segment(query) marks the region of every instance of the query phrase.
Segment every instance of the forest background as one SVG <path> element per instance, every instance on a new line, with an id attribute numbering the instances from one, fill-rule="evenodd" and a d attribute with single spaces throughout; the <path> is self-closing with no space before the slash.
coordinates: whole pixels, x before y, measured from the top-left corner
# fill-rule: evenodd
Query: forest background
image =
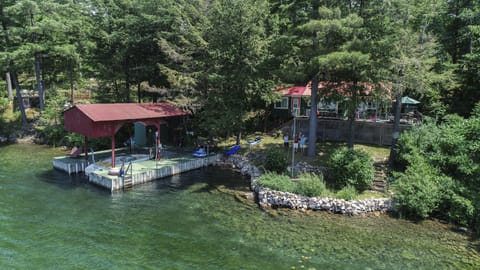
<path id="1" fill-rule="evenodd" d="M 474 105 L 480 101 L 480 0 L 441 1 L 431 0 L 314 1 L 218 0 L 1 0 L 0 5 L 1 34 L 0 43 L 0 72 L 4 78 L 0 83 L 0 112 L 8 111 L 15 96 L 20 97 L 23 89 L 32 90 L 39 96 L 40 123 L 44 125 L 44 133 L 56 143 L 61 139 L 71 143 L 79 138 L 65 136 L 60 116 L 65 102 L 75 103 L 75 98 L 87 94 L 96 102 L 144 102 L 168 100 L 191 112 L 196 131 L 217 136 L 238 134 L 266 122 L 273 103 L 280 99 L 274 88 L 279 85 L 303 85 L 312 80 L 312 101 L 318 101 L 316 89 L 319 81 L 353 82 L 349 90 L 353 108 L 362 96 L 361 82 L 390 85 L 390 94 L 379 91 L 377 95 L 392 95 L 395 99 L 407 95 L 422 100 L 421 111 L 432 118 L 424 129 L 415 130 L 400 138 L 398 150 L 398 190 L 402 191 L 405 213 L 423 218 L 433 213 L 457 223 L 476 227 L 480 222 L 479 208 L 480 156 L 480 109 Z M 29 120 L 21 101 L 10 119 L 0 118 L 0 133 L 26 124 Z M 309 154 L 315 154 L 315 146 L 308 148 Z M 316 102 L 312 102 L 311 113 L 315 113 Z M 308 142 L 316 142 L 313 136 Z"/>

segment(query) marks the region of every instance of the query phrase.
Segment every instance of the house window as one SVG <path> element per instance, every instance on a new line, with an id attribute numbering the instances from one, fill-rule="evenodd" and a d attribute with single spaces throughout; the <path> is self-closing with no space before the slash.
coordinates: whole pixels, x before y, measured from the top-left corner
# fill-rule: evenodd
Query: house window
<path id="1" fill-rule="evenodd" d="M 282 97 L 282 98 L 281 102 L 279 102 L 275 103 L 274 108 L 277 109 L 288 109 L 288 97 Z"/>

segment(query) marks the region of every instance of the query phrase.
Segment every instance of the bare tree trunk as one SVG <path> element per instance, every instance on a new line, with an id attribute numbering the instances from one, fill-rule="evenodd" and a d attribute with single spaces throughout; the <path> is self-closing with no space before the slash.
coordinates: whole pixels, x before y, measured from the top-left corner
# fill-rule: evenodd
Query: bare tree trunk
<path id="1" fill-rule="evenodd" d="M 43 111 L 44 109 L 44 98 L 43 83 L 41 77 L 40 57 L 40 53 L 36 52 L 35 55 L 35 61 L 34 59 L 35 65 L 35 72 L 37 84 L 37 88 L 39 97 L 39 102 L 40 110 Z"/>
<path id="2" fill-rule="evenodd" d="M 70 89 L 71 87 L 70 99 L 72 106 L 75 102 L 74 91 L 74 74 L 73 61 L 74 60 L 70 59 Z"/>
<path id="3" fill-rule="evenodd" d="M 241 132 L 238 132 L 236 138 L 236 145 L 240 145 L 241 136 Z"/>
<path id="4" fill-rule="evenodd" d="M 129 103 L 130 101 L 130 82 L 129 65 L 129 61 L 128 56 L 126 56 L 125 63 L 125 79 L 126 97 L 126 102 Z"/>
<path id="5" fill-rule="evenodd" d="M 137 97 L 138 103 L 141 103 L 141 83 L 138 83 L 137 88 Z"/>
<path id="6" fill-rule="evenodd" d="M 10 74 L 8 71 L 6 74 L 7 89 L 8 97 L 9 102 L 10 101 L 14 100 L 13 99 L 12 83 Z"/>
<path id="7" fill-rule="evenodd" d="M 265 111 L 263 125 L 264 134 L 265 133 L 267 133 L 268 124 L 268 120 L 271 114 L 271 110 L 267 107 L 266 106 Z"/>
<path id="8" fill-rule="evenodd" d="M 25 111 L 25 108 L 23 103 L 23 99 L 21 95 L 20 87 L 19 85 L 18 78 L 15 71 L 11 72 L 11 74 L 14 86 L 16 90 L 17 99 L 19 106 L 19 107 L 21 114 L 22 124 L 27 124 L 27 119 Z"/>
<path id="9" fill-rule="evenodd" d="M 349 114 L 349 127 L 348 144 L 348 148 L 353 149 L 354 145 L 354 139 L 355 131 L 354 126 L 356 115 L 356 111 L 358 104 L 357 82 L 355 81 L 353 85 L 354 88 L 352 94 L 352 99 L 353 103 Z"/>
<path id="10" fill-rule="evenodd" d="M 34 59 L 35 73 L 37 84 L 37 89 L 39 97 L 39 102 L 40 110 L 43 111 L 44 109 L 44 96 L 43 85 L 41 75 L 41 67 L 40 63 L 41 53 L 39 52 L 35 52 L 34 55 Z M 31 25 L 33 28 L 35 24 L 34 15 L 33 13 L 30 13 L 30 19 Z M 36 43 L 37 39 L 36 35 L 34 32 L 32 35 L 32 43 Z"/>
<path id="11" fill-rule="evenodd" d="M 396 156 L 395 149 L 397 141 L 398 141 L 400 129 L 400 124 L 401 104 L 401 100 L 402 96 L 401 94 L 397 94 L 394 109 L 394 121 L 392 138 L 392 142 L 390 147 L 390 151 L 389 162 L 391 168 L 395 164 Z"/>
<path id="12" fill-rule="evenodd" d="M 312 80 L 311 91 L 311 103 L 309 119 L 309 124 L 308 145 L 307 156 L 313 158 L 311 157 L 315 157 L 316 153 L 317 130 L 318 120 L 317 115 L 318 77 L 318 73 L 313 76 Z M 313 1 L 312 4 L 313 4 L 312 9 L 311 18 L 315 20 L 319 18 L 319 9 L 320 1 Z M 319 39 L 316 34 L 313 38 L 313 50 L 317 51 L 319 47 Z"/>
<path id="13" fill-rule="evenodd" d="M 309 126 L 308 145 L 308 149 L 307 153 L 308 157 L 315 157 L 316 153 L 317 128 L 318 121 L 317 116 L 317 107 L 318 85 L 318 77 L 317 75 L 312 79 L 311 92 L 311 103 L 309 119 Z"/>
<path id="14" fill-rule="evenodd" d="M 114 92 L 113 90 L 115 97 L 120 97 L 118 85 L 117 80 L 114 80 Z M 119 101 L 117 100 L 116 100 L 114 101 Z M 111 99 L 113 99 L 112 97 Z"/>

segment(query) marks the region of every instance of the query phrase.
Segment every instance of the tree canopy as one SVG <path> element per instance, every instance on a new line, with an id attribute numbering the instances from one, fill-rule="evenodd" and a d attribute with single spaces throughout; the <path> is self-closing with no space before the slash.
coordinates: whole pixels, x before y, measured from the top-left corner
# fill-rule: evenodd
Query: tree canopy
<path id="1" fill-rule="evenodd" d="M 278 100 L 274 90 L 276 85 L 305 84 L 313 80 L 390 83 L 396 95 L 406 94 L 424 100 L 421 106 L 425 113 L 439 117 L 447 112 L 468 116 L 480 98 L 478 69 L 480 61 L 480 2 L 475 0 L 455 1 L 428 0 L 374 1 L 331 1 L 327 0 L 275 1 L 196 0 L 192 1 L 114 0 L 5 0 L 0 3 L 3 37 L 0 41 L 0 72 L 12 74 L 12 81 L 17 80 L 19 89 L 37 90 L 40 98 L 40 108 L 43 108 L 44 99 L 66 94 L 72 102 L 77 91 L 91 90 L 97 101 L 114 102 L 170 100 L 191 111 L 209 132 L 227 134 L 242 132 L 253 117 L 265 117 L 269 114 L 257 114 L 259 110 L 268 111 L 269 105 Z M 4 86 L 0 91 L 2 97 L 7 96 L 7 90 Z M 312 110 L 319 97 L 312 95 Z"/>

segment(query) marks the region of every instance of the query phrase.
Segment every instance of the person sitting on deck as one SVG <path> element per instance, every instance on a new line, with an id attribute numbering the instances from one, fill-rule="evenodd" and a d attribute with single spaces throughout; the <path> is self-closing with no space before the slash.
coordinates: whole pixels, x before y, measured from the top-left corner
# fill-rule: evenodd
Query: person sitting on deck
<path id="1" fill-rule="evenodd" d="M 74 158 L 79 157 L 82 153 L 83 152 L 81 147 L 74 146 L 71 150 L 70 153 L 67 154 L 68 157 L 70 157 Z"/>

